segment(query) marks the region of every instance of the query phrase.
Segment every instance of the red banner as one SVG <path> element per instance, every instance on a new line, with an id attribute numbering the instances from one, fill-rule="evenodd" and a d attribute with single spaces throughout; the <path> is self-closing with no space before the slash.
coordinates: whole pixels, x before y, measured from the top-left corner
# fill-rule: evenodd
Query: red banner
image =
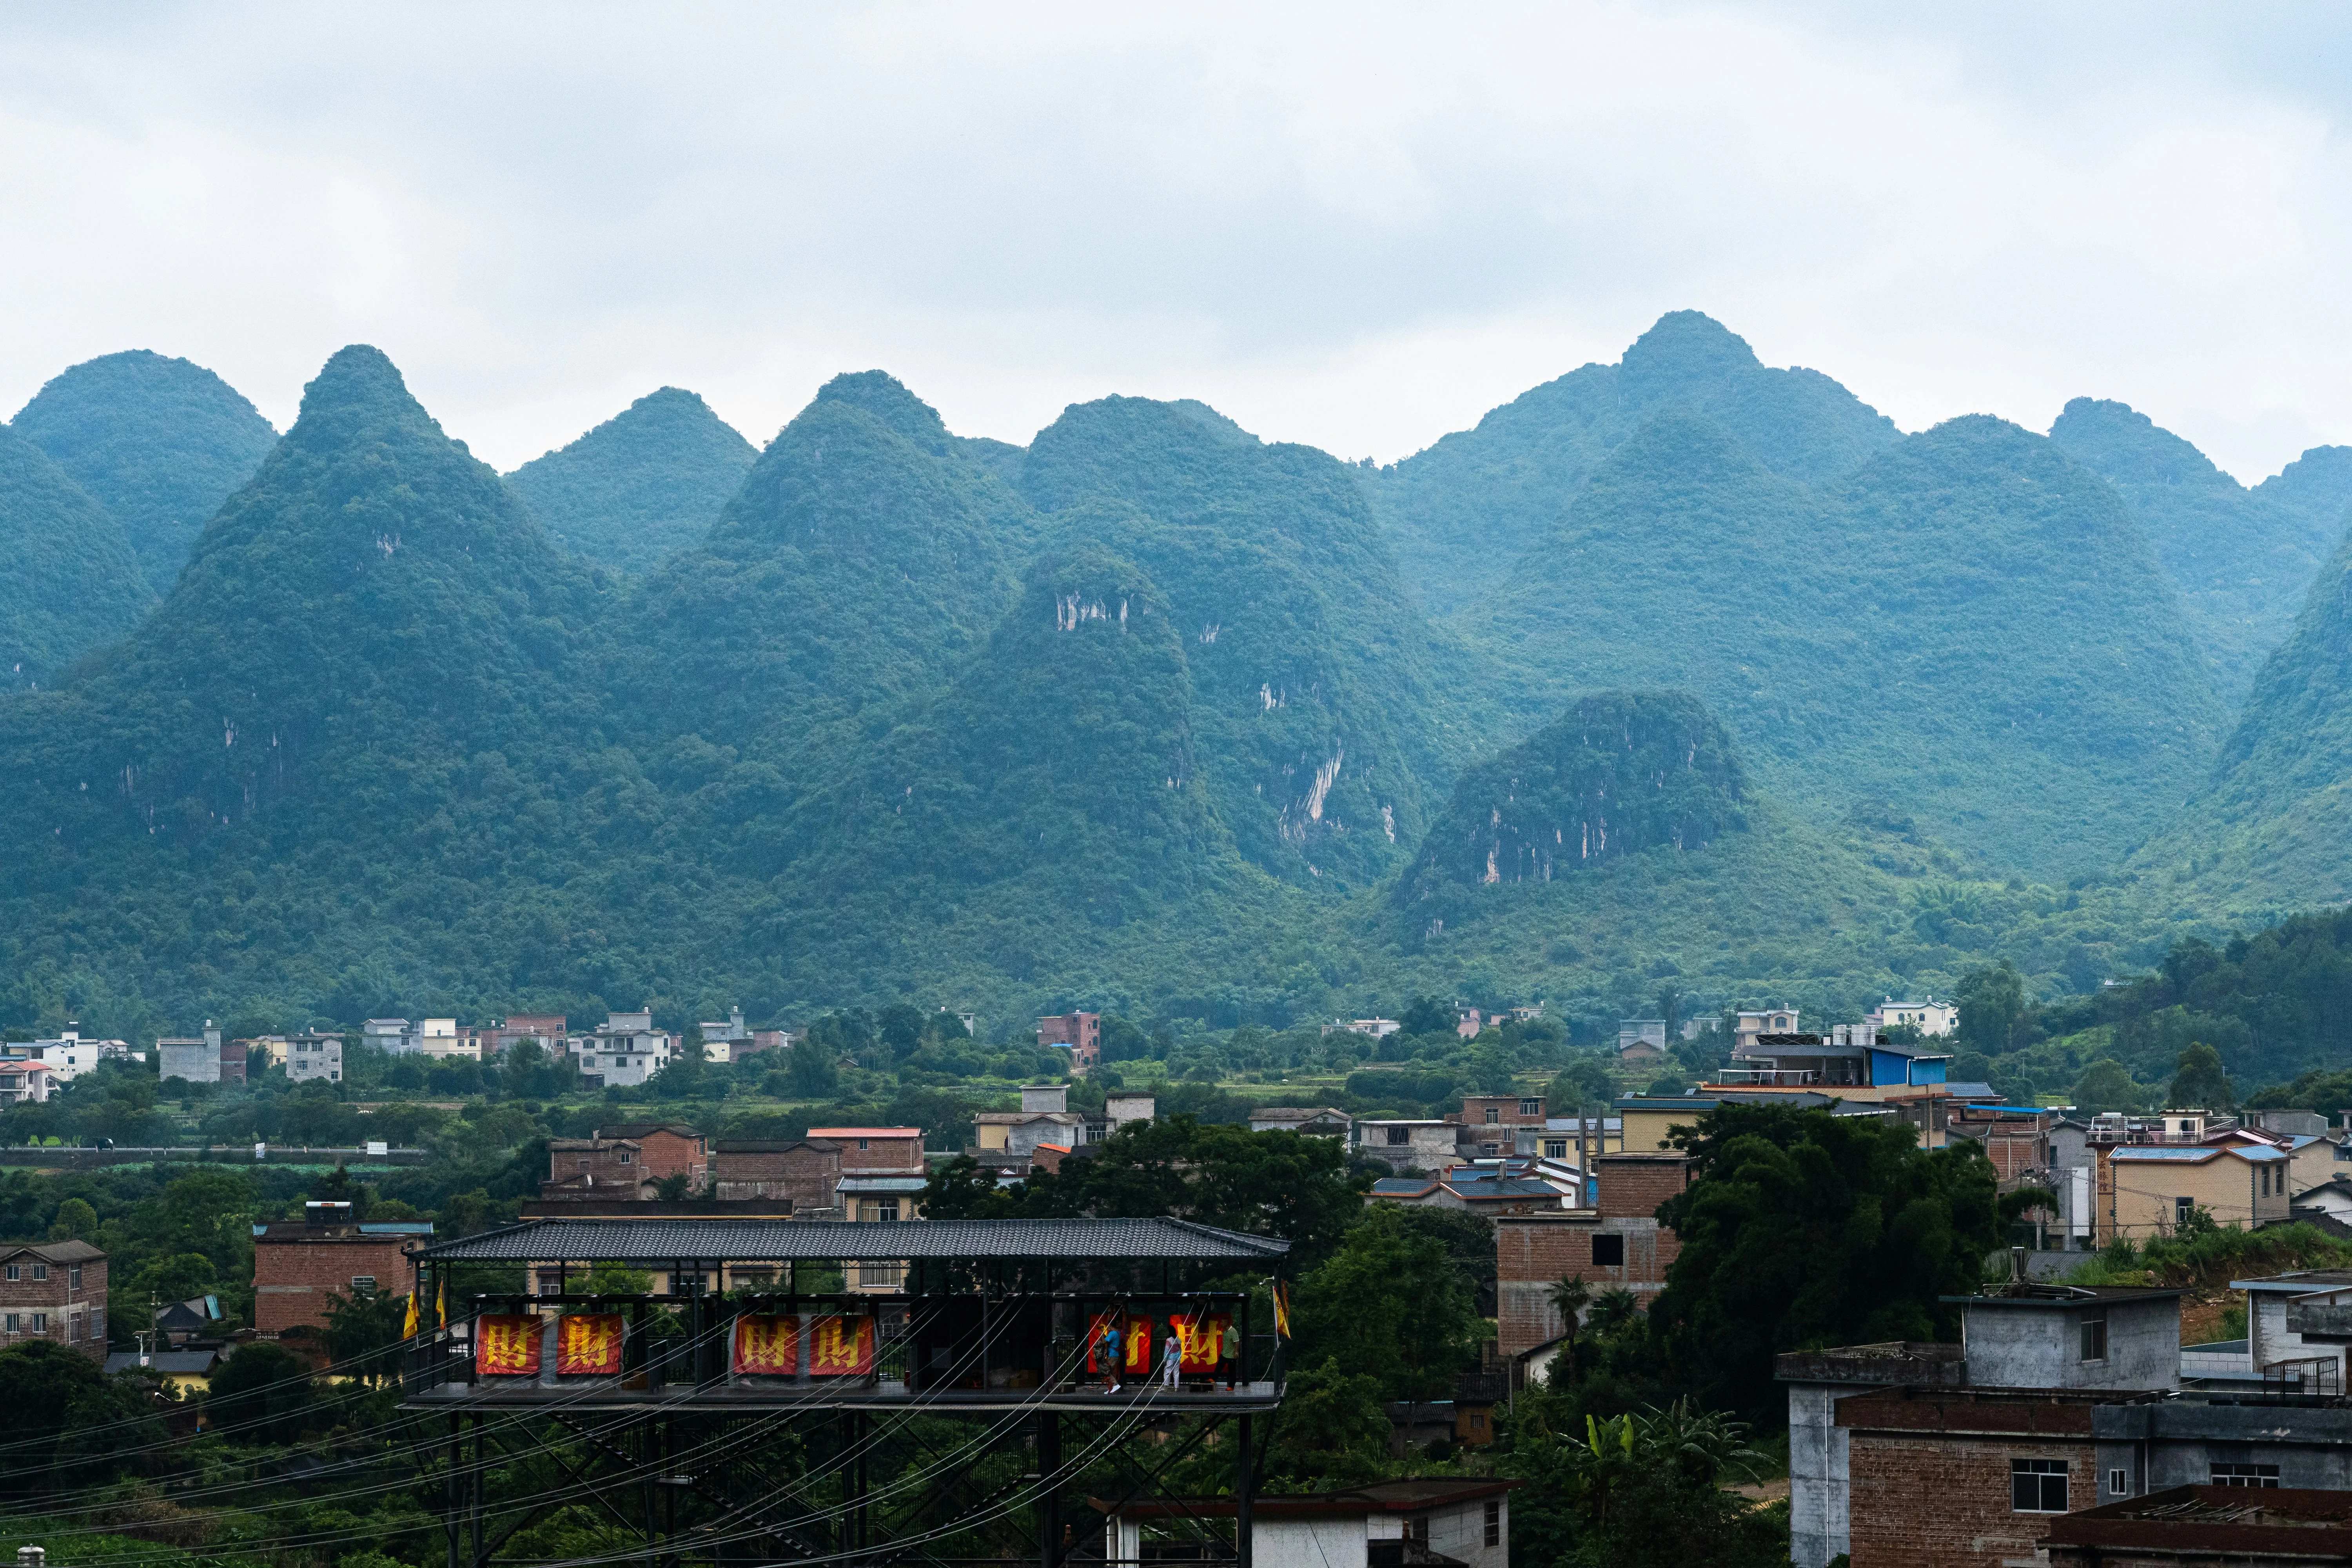
<path id="1" fill-rule="evenodd" d="M 1181 1342 L 1180 1372 L 1186 1373 L 1212 1373 L 1217 1370 L 1223 1357 L 1223 1337 L 1231 1322 L 1229 1315 L 1207 1316 L 1194 1314 L 1171 1320 Z"/>
<path id="2" fill-rule="evenodd" d="M 867 1375 L 874 1370 L 874 1322 L 870 1317 L 821 1316 L 811 1321 L 810 1371 L 812 1376 Z"/>
<path id="3" fill-rule="evenodd" d="M 476 1368 L 478 1375 L 535 1375 L 540 1372 L 541 1326 L 539 1318 L 529 1316 L 484 1316 L 478 1319 L 476 1328 Z"/>
<path id="4" fill-rule="evenodd" d="M 616 1375 L 622 1371 L 624 1321 L 620 1314 L 572 1314 L 560 1318 L 557 1339 L 557 1371 L 560 1375 Z"/>
<path id="5" fill-rule="evenodd" d="M 797 1317 L 787 1315 L 746 1316 L 737 1318 L 732 1352 L 732 1371 L 737 1374 L 795 1376 L 799 1370 L 799 1322 Z"/>

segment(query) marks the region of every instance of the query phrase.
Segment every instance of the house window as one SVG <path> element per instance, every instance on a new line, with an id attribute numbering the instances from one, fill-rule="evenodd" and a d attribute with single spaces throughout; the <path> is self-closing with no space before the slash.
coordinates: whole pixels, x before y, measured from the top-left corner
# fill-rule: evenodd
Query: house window
<path id="1" fill-rule="evenodd" d="M 869 1140 L 861 1137 L 857 1142 L 857 1147 L 859 1151 L 864 1152 L 869 1150 Z"/>
<path id="2" fill-rule="evenodd" d="M 31 1267 L 33 1279 L 37 1280 L 45 1281 L 48 1279 L 48 1265 L 45 1262 L 35 1262 Z"/>
<path id="3" fill-rule="evenodd" d="M 617 1157 L 617 1163 L 624 1166 L 629 1165 L 632 1162 L 632 1157 L 627 1152 L 621 1152 Z"/>
<path id="4" fill-rule="evenodd" d="M 6 1265 L 5 1271 L 5 1279 L 10 1282 L 21 1281 L 22 1276 L 21 1265 L 14 1263 Z"/>
<path id="5" fill-rule="evenodd" d="M 47 1332 L 49 1314 L 45 1311 L 37 1311 L 31 1314 L 31 1324 L 32 1331 L 44 1333 Z"/>
<path id="6" fill-rule="evenodd" d="M 2062 1513 L 2068 1510 L 2068 1480 L 2066 1461 L 2043 1459 L 2015 1459 L 2011 1461 L 2012 1511 Z"/>
<path id="7" fill-rule="evenodd" d="M 2280 1486 L 2280 1468 L 2274 1465 L 2242 1464 L 2214 1464 L 2210 1471 L 2210 1484 L 2217 1486 L 2276 1489 Z"/>
<path id="8" fill-rule="evenodd" d="M 82 1266 L 79 1264 L 68 1265 L 68 1289 L 79 1289 L 82 1287 Z"/>
<path id="9" fill-rule="evenodd" d="M 354 1294 L 371 1294 L 377 1289 L 377 1278 L 372 1275 L 354 1275 L 350 1281 Z"/>
<path id="10" fill-rule="evenodd" d="M 1597 1232 L 1591 1236 L 1591 1260 L 1597 1267 L 1622 1267 L 1624 1262 L 1624 1237 L 1621 1234 Z"/>
<path id="11" fill-rule="evenodd" d="M 77 1314 L 68 1316 L 68 1338 L 69 1342 L 79 1342 L 82 1336 L 83 1319 Z"/>
<path id="12" fill-rule="evenodd" d="M 2105 1360 L 2107 1353 L 2107 1319 L 2105 1308 L 2084 1311 L 2080 1325 L 2080 1360 L 2086 1363 Z"/>
<path id="13" fill-rule="evenodd" d="M 1391 1146 L 1403 1145 L 1410 1143 L 1410 1129 L 1399 1126 L 1391 1126 L 1386 1130 L 1386 1142 Z M 12 1267 L 10 1278 L 14 1278 L 14 1270 Z"/>
<path id="14" fill-rule="evenodd" d="M 2128 1474 L 2125 1468 L 2110 1468 L 2108 1475 L 2108 1490 L 2110 1494 L 2120 1497 L 2128 1494 Z"/>
<path id="15" fill-rule="evenodd" d="M 1488 1106 L 1484 1109 L 1484 1123 L 1491 1125 L 1499 1123 L 1501 1112 L 1499 1107 Z"/>
<path id="16" fill-rule="evenodd" d="M 1405 1526 L 1405 1539 L 1426 1545 L 1429 1536 L 1429 1521 L 1426 1515 L 1407 1520 Z"/>
<path id="17" fill-rule="evenodd" d="M 2176 1196 L 2176 1226 L 2185 1228 L 2190 1222 L 2195 1206 L 2195 1199 L 2189 1195 Z"/>
<path id="18" fill-rule="evenodd" d="M 1493 1142 L 1486 1142 L 1480 1145 L 1481 1156 L 1486 1157 L 1496 1157 L 1499 1152 L 1499 1144 Z"/>
<path id="19" fill-rule="evenodd" d="M 1519 1102 L 1519 1113 L 1524 1116 L 1532 1116 L 1539 1113 L 1542 1102 L 1533 1098 L 1522 1098 Z"/>
<path id="20" fill-rule="evenodd" d="M 1489 1547 L 1501 1546 L 1501 1506 L 1499 1500 L 1489 1500 L 1484 1504 L 1484 1524 L 1483 1545 Z"/>
<path id="21" fill-rule="evenodd" d="M 1546 1140 L 1544 1146 L 1545 1157 L 1558 1159 L 1567 1157 L 1567 1141 L 1564 1139 Z"/>
<path id="22" fill-rule="evenodd" d="M 1483 1436 L 1486 1426 L 1486 1417 L 1485 1412 L 1474 1410 L 1467 1413 L 1469 1428 L 1474 1434 Z"/>
<path id="23" fill-rule="evenodd" d="M 5 1331 L 11 1333 L 20 1331 L 20 1318 L 18 1313 L 7 1313 L 5 1317 Z"/>

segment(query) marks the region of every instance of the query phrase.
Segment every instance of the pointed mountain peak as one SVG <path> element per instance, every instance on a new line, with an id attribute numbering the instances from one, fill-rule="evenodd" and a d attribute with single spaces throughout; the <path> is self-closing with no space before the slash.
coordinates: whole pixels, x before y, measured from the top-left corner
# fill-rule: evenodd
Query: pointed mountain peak
<path id="1" fill-rule="evenodd" d="M 936 455 L 947 453 L 953 441 L 938 413 L 887 372 L 872 371 L 837 374 L 819 390 L 815 401 L 841 403 L 869 414 L 914 444 Z"/>
<path id="2" fill-rule="evenodd" d="M 1639 385 L 1664 393 L 1678 386 L 1714 382 L 1728 375 L 1762 368 L 1748 342 L 1699 310 L 1677 310 L 1664 315 L 1626 351 L 1621 364 L 1622 373 Z"/>
<path id="3" fill-rule="evenodd" d="M 401 374 L 386 354 L 371 345 L 352 344 L 337 352 L 306 387 L 299 416 L 286 439 L 307 446 L 322 440 L 331 445 L 348 441 L 364 426 L 383 422 L 418 423 L 438 435 L 439 427 L 410 393 Z"/>

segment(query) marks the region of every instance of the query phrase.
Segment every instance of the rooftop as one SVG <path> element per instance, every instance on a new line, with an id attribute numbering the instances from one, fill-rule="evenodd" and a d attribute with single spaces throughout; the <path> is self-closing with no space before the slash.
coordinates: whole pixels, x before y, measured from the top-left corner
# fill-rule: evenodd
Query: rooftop
<path id="1" fill-rule="evenodd" d="M 414 1251 L 419 1262 L 551 1260 L 646 1263 L 718 1258 L 739 1261 L 1027 1258 L 1032 1259 L 1276 1259 L 1288 1253 L 1290 1243 L 1174 1219 L 968 1220 L 902 1224 L 731 1220 L 727 1218 L 574 1221 L 546 1217 Z"/>
<path id="2" fill-rule="evenodd" d="M 2175 1488 L 2057 1517 L 2051 1521 L 2048 1543 L 2128 1554 L 2164 1553 L 2167 1561 L 2225 1556 L 2232 1560 L 2338 1562 L 2352 1559 L 2352 1492 L 2332 1489 L 2190 1486 Z"/>
<path id="3" fill-rule="evenodd" d="M 858 1138 L 920 1139 L 923 1135 L 923 1129 L 909 1127 L 830 1127 L 808 1129 L 807 1136 L 813 1139 L 835 1140 Z"/>
<path id="4" fill-rule="evenodd" d="M 2176 1300 L 2185 1293 L 2182 1289 L 2145 1287 L 2078 1287 L 2047 1284 L 2023 1284 L 2000 1287 L 1997 1293 L 1940 1297 L 1940 1301 L 1977 1307 L 2034 1308 L 2044 1309 L 2125 1303 L 2145 1300 Z"/>
<path id="5" fill-rule="evenodd" d="M 1511 1479 L 1457 1479 L 1431 1478 L 1382 1482 L 1338 1491 L 1256 1496 L 1250 1500 L 1254 1517 L 1363 1516 L 1370 1514 L 1410 1513 L 1498 1498 L 1526 1483 Z M 1138 1517 L 1231 1517 L 1235 1510 L 1234 1500 L 1229 1496 L 1189 1498 L 1160 1497 L 1119 1502 L 1090 1498 L 1090 1506 L 1103 1513 Z"/>
<path id="6" fill-rule="evenodd" d="M 2226 1144 L 2174 1145 L 2126 1144 L 2115 1149 L 2109 1158 L 2116 1162 L 2141 1163 L 2204 1163 L 2227 1155 L 2257 1163 L 2291 1159 L 2289 1152 L 2271 1146 Z"/>

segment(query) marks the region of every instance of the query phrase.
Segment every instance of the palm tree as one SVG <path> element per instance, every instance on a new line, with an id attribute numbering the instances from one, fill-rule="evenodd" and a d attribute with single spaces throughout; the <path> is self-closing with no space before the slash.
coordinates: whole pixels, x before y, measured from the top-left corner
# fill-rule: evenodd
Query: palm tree
<path id="1" fill-rule="evenodd" d="M 1580 1315 L 1591 1304 L 1592 1297 L 1590 1286 L 1580 1277 L 1563 1276 L 1549 1289 L 1549 1301 L 1562 1318 L 1570 1383 L 1576 1376 L 1576 1343 L 1580 1324 Z"/>
<path id="2" fill-rule="evenodd" d="M 1621 1287 L 1601 1291 L 1593 1300 L 1590 1308 L 1586 1326 L 1593 1330 L 1597 1337 L 1609 1337 L 1640 1316 L 1640 1305 L 1637 1298 L 1632 1290 Z"/>

